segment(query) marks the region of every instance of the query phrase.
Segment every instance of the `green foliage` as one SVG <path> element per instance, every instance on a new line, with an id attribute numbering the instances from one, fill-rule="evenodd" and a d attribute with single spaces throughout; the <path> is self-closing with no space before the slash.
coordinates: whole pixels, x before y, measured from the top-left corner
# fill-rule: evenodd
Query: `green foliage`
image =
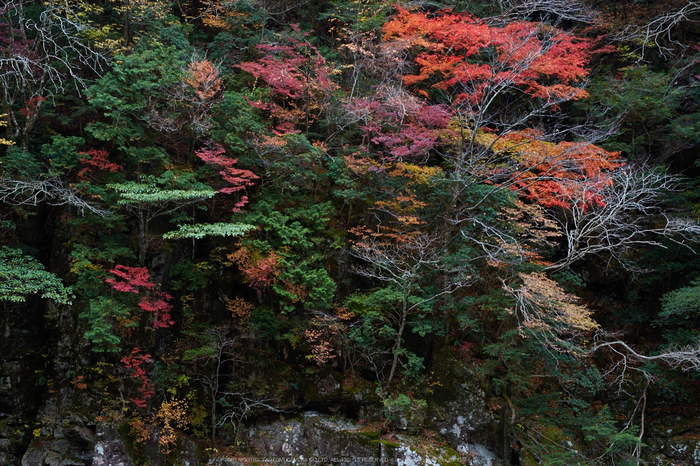
<path id="1" fill-rule="evenodd" d="M 653 325 L 657 326 L 662 328 L 664 336 L 669 343 L 677 345 L 694 345 L 700 340 L 700 277 L 691 282 L 691 286 L 680 288 L 665 294 L 661 300 L 662 309 Z"/>
<path id="2" fill-rule="evenodd" d="M 311 310 L 320 310 L 329 309 L 332 305 L 336 288 L 336 284 L 330 277 L 324 264 L 325 260 L 321 249 L 328 241 L 324 234 L 324 226 L 333 207 L 331 203 L 327 202 L 301 207 L 276 208 L 278 203 L 264 200 L 252 206 L 245 218 L 246 222 L 257 225 L 266 239 L 247 239 L 242 243 L 254 251 L 266 252 L 274 249 L 280 258 L 277 267 L 279 275 L 273 286 L 274 291 L 280 299 L 278 303 L 282 312 L 288 313 L 297 309 L 297 303 L 303 303 L 304 308 Z"/>
<path id="3" fill-rule="evenodd" d="M 132 321 L 125 321 L 130 315 L 129 307 L 122 304 L 106 296 L 101 296 L 96 299 L 91 300 L 86 308 L 80 314 L 80 318 L 85 320 L 88 324 L 88 328 L 83 336 L 94 345 L 92 350 L 96 352 L 117 352 L 121 351 L 121 337 L 115 333 L 115 325 L 122 320 L 122 328 L 128 328 L 136 326 L 138 322 Z"/>
<path id="4" fill-rule="evenodd" d="M 403 370 L 403 375 L 408 382 L 417 380 L 424 368 L 424 360 L 404 346 L 396 347 L 402 320 L 403 304 L 406 298 L 409 306 L 425 301 L 417 296 L 405 296 L 403 291 L 394 285 L 390 285 L 384 288 L 378 288 L 368 293 L 354 293 L 343 304 L 356 315 L 356 321 L 347 330 L 345 350 L 354 353 L 364 360 L 364 364 L 374 369 L 378 378 L 383 382 L 389 375 L 386 369 L 394 358 Z M 418 334 L 425 327 L 420 312 L 413 312 L 409 318 L 408 327 Z M 405 333 L 401 338 L 401 344 L 404 340 Z"/>
<path id="5" fill-rule="evenodd" d="M 180 261 L 174 265 L 171 271 L 172 277 L 171 283 L 174 290 L 196 291 L 204 288 L 212 277 L 214 273 L 214 267 L 206 262 L 200 262 L 194 263 L 188 260 Z"/>
<path id="6" fill-rule="evenodd" d="M 620 150 L 631 157 L 647 157 L 653 154 L 666 158 L 687 147 L 696 145 L 699 141 L 697 130 L 700 124 L 700 114 L 695 103 L 700 99 L 699 89 L 693 77 L 688 84 L 688 69 L 686 63 L 676 63 L 674 67 L 655 69 L 649 66 L 636 66 L 623 69 L 615 78 L 601 77 L 594 80 L 590 89 L 591 99 L 581 105 L 594 105 L 612 106 L 616 115 L 621 115 L 621 131 L 607 142 L 607 146 L 614 150 Z"/>
<path id="7" fill-rule="evenodd" d="M 111 184 L 107 186 L 119 193 L 121 198 L 118 202 L 119 205 L 141 205 L 175 203 L 201 200 L 213 197 L 217 192 L 214 190 L 203 186 L 198 189 L 190 189 L 186 190 L 178 189 L 162 189 L 156 186 L 155 181 L 146 183 L 134 182 L 130 182 Z"/>
<path id="8" fill-rule="evenodd" d="M 179 225 L 179 229 L 175 231 L 169 232 L 162 236 L 166 239 L 176 239 L 189 238 L 200 239 L 206 236 L 242 236 L 247 232 L 255 228 L 253 225 L 234 223 L 218 223 L 214 224 L 205 224 L 183 225 Z"/>
<path id="9" fill-rule="evenodd" d="M 79 299 L 95 299 L 105 292 L 105 279 L 111 276 L 107 270 L 117 258 L 134 258 L 133 251 L 121 242 L 122 238 L 115 235 L 97 236 L 102 241 L 98 248 L 84 244 L 77 244 L 72 248 L 70 262 L 71 272 L 75 277 L 75 282 L 73 286 L 78 293 Z"/>
<path id="10" fill-rule="evenodd" d="M 7 146 L 6 154 L 0 160 L 1 162 L 0 169 L 4 177 L 23 180 L 30 179 L 37 179 L 43 171 L 42 165 L 35 156 L 17 146 Z"/>
<path id="11" fill-rule="evenodd" d="M 700 279 L 697 279 L 692 282 L 691 286 L 678 289 L 665 294 L 662 299 L 662 311 L 659 315 L 660 318 L 665 319 L 673 317 L 685 320 L 690 320 L 698 317 L 697 314 L 700 313 Z"/>
<path id="12" fill-rule="evenodd" d="M 386 418 L 391 421 L 397 421 L 410 415 L 427 407 L 427 403 L 425 400 L 419 399 L 414 400 L 405 394 L 400 394 L 394 397 L 389 397 L 382 400 L 382 403 L 384 407 L 384 414 Z"/>
<path id="13" fill-rule="evenodd" d="M 347 38 L 353 34 L 373 32 L 380 29 L 388 19 L 392 6 L 390 2 L 379 0 L 367 1 L 355 0 L 350 2 L 332 1 L 329 7 L 328 12 L 321 14 L 321 18 L 326 19 L 335 24 L 345 25 L 344 29 L 335 32 Z"/>
<path id="14" fill-rule="evenodd" d="M 217 139 L 222 140 L 233 153 L 238 153 L 242 155 L 252 147 L 256 136 L 265 133 L 265 126 L 257 110 L 249 104 L 246 98 L 260 100 L 264 98 L 262 90 L 256 90 L 252 94 L 233 91 L 225 91 L 220 105 L 214 110 L 214 118 L 218 123 L 217 128 L 213 129 L 213 134 Z"/>
<path id="15" fill-rule="evenodd" d="M 21 250 L 2 246 L 0 250 L 0 301 L 19 302 L 25 302 L 27 295 L 32 294 L 39 295 L 43 298 L 50 299 L 62 304 L 71 304 L 71 300 L 74 296 L 70 287 L 64 287 L 60 279 L 53 274 L 45 270 L 44 266 L 33 258 L 25 255 Z"/>
<path id="16" fill-rule="evenodd" d="M 289 325 L 288 320 L 283 320 L 270 309 L 266 307 L 256 307 L 253 311 L 250 321 L 252 326 L 260 332 L 261 337 L 273 340 L 283 334 L 284 334 Z"/>
<path id="17" fill-rule="evenodd" d="M 54 174 L 58 174 L 65 173 L 77 166 L 82 157 L 78 152 L 78 146 L 84 145 L 85 141 L 82 137 L 67 137 L 60 135 L 54 135 L 51 144 L 46 144 L 42 146 L 42 155 L 51 160 L 51 169 Z"/>
<path id="18" fill-rule="evenodd" d="M 112 143 L 133 156 L 139 162 L 155 161 L 160 158 L 158 152 L 143 152 L 139 146 L 150 135 L 143 118 L 147 117 L 150 101 L 166 99 L 165 91 L 174 88 L 182 78 L 185 67 L 184 53 L 173 46 L 165 46 L 155 43 L 148 47 L 142 47 L 127 56 L 119 55 L 115 57 L 111 71 L 104 76 L 89 89 L 89 102 L 107 118 L 107 122 L 98 121 L 90 123 L 86 128 L 95 138 Z"/>

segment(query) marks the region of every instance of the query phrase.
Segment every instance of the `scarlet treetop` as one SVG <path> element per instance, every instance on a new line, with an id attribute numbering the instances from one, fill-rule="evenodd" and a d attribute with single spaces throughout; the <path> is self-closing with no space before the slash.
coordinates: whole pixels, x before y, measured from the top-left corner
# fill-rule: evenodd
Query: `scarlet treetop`
<path id="1" fill-rule="evenodd" d="M 403 83 L 419 94 L 443 106 L 452 117 L 440 141 L 447 147 L 446 156 L 452 164 L 457 182 L 486 182 L 513 189 L 545 206 L 570 206 L 582 187 L 586 186 L 585 203 L 602 203 L 594 193 L 611 183 L 608 173 L 621 165 L 616 155 L 591 144 L 591 140 L 562 142 L 579 128 L 561 124 L 560 106 L 566 102 L 588 97 L 583 85 L 588 72 L 587 66 L 594 50 L 596 41 L 574 35 L 545 24 L 522 21 L 508 22 L 501 24 L 478 19 L 466 13 L 457 14 L 447 10 L 429 14 L 399 8 L 396 16 L 384 26 L 384 46 L 396 55 L 408 53 L 414 56 L 415 73 L 402 76 Z M 376 121 L 373 142 L 382 144 L 389 139 L 378 130 Z M 426 142 L 424 137 L 412 145 Z M 402 129 L 401 135 L 410 134 Z"/>

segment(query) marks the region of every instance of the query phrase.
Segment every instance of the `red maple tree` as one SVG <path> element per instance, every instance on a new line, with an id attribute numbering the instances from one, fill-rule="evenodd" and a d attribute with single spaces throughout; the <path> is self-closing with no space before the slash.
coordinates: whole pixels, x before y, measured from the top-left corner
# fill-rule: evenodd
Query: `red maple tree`
<path id="1" fill-rule="evenodd" d="M 206 148 L 202 148 L 195 152 L 197 157 L 208 164 L 217 165 L 223 169 L 219 173 L 231 186 L 220 189 L 220 192 L 228 194 L 244 190 L 248 186 L 254 185 L 254 180 L 260 178 L 250 170 L 234 168 L 239 159 L 225 157 L 226 150 L 219 144 L 209 144 Z M 248 197 L 244 195 L 234 206 L 233 212 L 239 212 L 241 208 L 247 203 Z"/>
<path id="2" fill-rule="evenodd" d="M 138 306 L 145 311 L 154 313 L 154 321 L 153 328 L 158 329 L 170 327 L 174 322 L 171 320 L 170 313 L 173 307 L 169 302 L 173 297 L 166 293 L 152 290 L 156 285 L 149 281 L 150 275 L 148 269 L 144 267 L 130 267 L 122 265 L 118 265 L 109 272 L 122 279 L 109 278 L 105 280 L 116 291 L 139 294 L 142 288 L 147 290 L 147 294 L 139 301 Z"/>
<path id="3" fill-rule="evenodd" d="M 109 160 L 109 152 L 92 148 L 86 152 L 79 152 L 81 159 L 80 163 L 84 166 L 78 173 L 78 178 L 82 180 L 86 179 L 88 174 L 92 174 L 96 170 L 101 171 L 116 172 L 122 169 L 122 166 Z"/>
<path id="4" fill-rule="evenodd" d="M 139 286 L 148 289 L 154 288 L 155 284 L 149 282 L 150 275 L 148 269 L 144 267 L 130 267 L 122 265 L 117 265 L 114 269 L 109 271 L 112 274 L 124 280 L 120 281 L 114 278 L 109 278 L 104 281 L 109 284 L 117 291 L 126 292 L 139 293 Z"/>
<path id="5" fill-rule="evenodd" d="M 152 312 L 155 314 L 153 327 L 154 329 L 167 328 L 174 324 L 174 321 L 170 320 L 170 312 L 173 307 L 169 302 L 173 297 L 167 293 L 157 292 L 150 296 L 144 296 L 138 304 L 140 308 L 148 312 Z"/>
<path id="6" fill-rule="evenodd" d="M 587 97 L 582 84 L 589 71 L 587 67 L 592 54 L 608 50 L 595 48 L 596 40 L 581 38 L 543 23 L 523 21 L 485 21 L 464 13 L 459 14 L 446 10 L 428 14 L 398 8 L 398 14 L 384 26 L 384 47 L 413 57 L 416 71 L 403 76 L 403 83 L 425 98 L 442 103 L 450 117 L 444 139 L 448 150 L 442 151 L 453 165 L 456 184 L 464 186 L 470 180 L 478 180 L 513 190 L 545 206 L 569 207 L 571 192 L 580 190 L 581 185 L 600 187 L 611 182 L 610 172 L 622 165 L 616 155 L 587 142 L 566 141 L 565 125 L 547 124 L 556 120 L 562 103 Z M 593 204 L 601 201 L 593 196 L 585 202 Z M 455 200 L 462 188 L 455 188 Z M 376 136 L 373 141 L 386 142 Z"/>
<path id="7" fill-rule="evenodd" d="M 519 160 L 519 168 L 518 172 L 508 171 L 509 187 L 545 207 L 561 207 L 567 209 L 571 207 L 572 199 L 576 199 L 582 190 L 590 194 L 582 201 L 587 206 L 604 206 L 604 200 L 600 194 L 602 189 L 611 185 L 614 170 L 623 166 L 624 162 L 620 160 L 618 152 L 609 152 L 588 142 L 573 142 L 563 141 L 555 144 L 543 140 L 544 136 L 533 130 L 510 133 L 499 139 L 494 145 L 495 150 L 512 151 Z"/>
<path id="8" fill-rule="evenodd" d="M 138 348 L 134 348 L 130 354 L 122 358 L 121 361 L 125 366 L 125 367 L 133 370 L 130 377 L 140 382 L 140 384 L 137 388 L 139 396 L 129 399 L 137 406 L 143 408 L 147 407 L 147 401 L 156 393 L 146 374 L 145 368 L 143 366 L 144 363 L 152 362 L 150 354 L 141 355 L 137 355 L 141 350 Z"/>
<path id="9" fill-rule="evenodd" d="M 252 74 L 256 78 L 265 82 L 272 90 L 270 102 L 256 101 L 248 101 L 251 105 L 266 111 L 278 122 L 273 132 L 278 135 L 299 132 L 294 126 L 303 123 L 306 131 L 323 110 L 328 96 L 336 87 L 329 77 L 329 67 L 319 51 L 304 38 L 309 33 L 301 33 L 297 25 L 292 25 L 293 31 L 278 44 L 260 44 L 256 47 L 261 56 L 257 61 L 241 63 L 237 67 Z"/>
<path id="10" fill-rule="evenodd" d="M 498 26 L 478 19 L 467 13 L 455 14 L 448 10 L 429 15 L 424 13 L 412 13 L 400 7 L 396 16 L 384 26 L 384 40 L 393 42 L 395 46 L 407 49 L 419 47 L 423 50 L 415 58 L 419 73 L 404 76 L 404 82 L 409 85 L 428 82 L 432 88 L 442 91 L 457 87 L 456 102 L 476 103 L 496 87 L 505 85 L 515 87 L 531 96 L 549 100 L 570 100 L 584 97 L 588 94 L 574 83 L 588 75 L 587 66 L 594 42 L 589 39 L 581 38 L 541 23 L 522 21 L 514 21 Z"/>

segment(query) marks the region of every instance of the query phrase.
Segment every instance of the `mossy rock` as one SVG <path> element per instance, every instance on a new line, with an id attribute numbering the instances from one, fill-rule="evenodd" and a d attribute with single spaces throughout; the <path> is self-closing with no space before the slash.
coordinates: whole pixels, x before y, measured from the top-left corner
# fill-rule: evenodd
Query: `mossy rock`
<path id="1" fill-rule="evenodd" d="M 432 443 L 421 437 L 404 435 L 396 435 L 394 439 L 382 439 L 380 443 L 380 461 L 384 464 L 417 464 L 433 466 L 457 466 L 461 465 L 462 455 L 450 447 Z"/>

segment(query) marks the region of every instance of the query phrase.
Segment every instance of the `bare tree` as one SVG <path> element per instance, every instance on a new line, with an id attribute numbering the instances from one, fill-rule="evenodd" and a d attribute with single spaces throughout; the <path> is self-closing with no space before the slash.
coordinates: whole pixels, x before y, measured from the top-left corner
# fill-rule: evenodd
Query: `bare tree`
<path id="1" fill-rule="evenodd" d="M 393 285 L 400 292 L 400 301 L 397 306 L 391 308 L 390 320 L 396 325 L 391 352 L 391 363 L 386 382 L 387 386 L 391 384 L 400 361 L 404 333 L 410 315 L 423 306 L 434 301 L 442 295 L 450 294 L 470 283 L 472 278 L 463 267 L 449 267 L 444 265 L 439 237 L 422 234 L 417 234 L 400 243 L 391 243 L 375 238 L 369 238 L 357 243 L 348 253 L 367 264 L 353 269 L 359 275 Z M 420 293 L 419 285 L 429 271 L 439 271 L 444 280 L 438 292 L 425 296 Z M 384 365 L 371 361 L 377 371 L 383 371 Z"/>
<path id="2" fill-rule="evenodd" d="M 578 0 L 498 0 L 499 9 L 504 13 L 500 16 L 519 18 L 531 18 L 535 15 L 540 18 L 552 21 L 555 25 L 563 21 L 571 21 L 590 25 L 599 23 L 600 19 L 600 14 L 584 1 Z"/>
<path id="3" fill-rule="evenodd" d="M 637 412 L 639 412 L 639 431 L 637 435 L 639 443 L 631 454 L 639 459 L 641 453 L 641 444 L 644 434 L 644 424 L 648 388 L 655 378 L 644 366 L 650 363 L 657 363 L 685 371 L 700 371 L 700 342 L 680 347 L 674 346 L 663 348 L 655 354 L 645 354 L 635 349 L 618 334 L 601 329 L 592 318 L 592 312 L 579 302 L 578 298 L 563 291 L 556 283 L 540 273 L 519 274 L 522 281 L 518 289 L 504 283 L 504 289 L 516 299 L 516 305 L 512 312 L 517 319 L 520 332 L 524 336 L 534 336 L 551 355 L 565 353 L 582 361 L 602 352 L 610 359 L 602 375 L 613 388 L 632 396 L 627 390 L 631 387 L 633 391 L 638 385 L 631 383 L 636 379 L 632 374 L 641 374 L 645 382 L 644 389 L 622 432 L 629 430 L 634 425 Z"/>
<path id="4" fill-rule="evenodd" d="M 614 375 L 613 384 L 621 390 L 628 381 L 628 372 L 633 371 L 641 371 L 649 377 L 651 376 L 638 366 L 641 364 L 650 363 L 660 363 L 668 365 L 671 369 L 681 369 L 685 371 L 700 371 L 700 340 L 693 345 L 688 345 L 681 347 L 673 346 L 665 348 L 657 354 L 645 355 L 635 350 L 617 334 L 605 331 L 601 329 L 595 335 L 593 343 L 589 351 L 590 354 L 606 349 L 615 357 L 614 363 L 604 375 L 609 376 Z"/>
<path id="5" fill-rule="evenodd" d="M 21 139 L 22 147 L 26 148 L 28 136 L 36 123 L 42 103 L 46 99 L 65 92 L 73 86 L 79 94 L 88 87 L 89 75 L 99 76 L 108 62 L 107 57 L 84 40 L 84 33 L 89 27 L 82 17 L 80 8 L 71 2 L 45 2 L 37 21 L 25 15 L 25 0 L 0 0 L 0 36 L 4 37 L 6 45 L 0 49 L 0 104 L 5 115 L 7 139 Z M 19 104 L 24 107 L 22 115 L 17 115 L 13 107 Z"/>
<path id="6" fill-rule="evenodd" d="M 614 39 L 621 41 L 626 41 L 637 44 L 637 50 L 640 54 L 640 60 L 644 59 L 648 49 L 655 48 L 664 59 L 674 56 L 674 50 L 684 47 L 680 42 L 673 38 L 673 33 L 681 23 L 699 21 L 697 16 L 700 11 L 700 2 L 691 0 L 679 9 L 665 12 L 655 17 L 643 24 L 631 24 L 615 34 Z"/>
<path id="7" fill-rule="evenodd" d="M 228 423 L 232 425 L 235 432 L 234 441 L 234 445 L 238 445 L 238 441 L 242 424 L 250 416 L 256 412 L 267 411 L 279 413 L 283 413 L 286 411 L 273 405 L 279 401 L 275 398 L 263 398 L 248 392 L 233 392 L 225 391 L 221 392 L 222 398 L 226 399 L 227 408 L 218 421 L 217 427 L 221 427 Z"/>
<path id="8" fill-rule="evenodd" d="M 663 195 L 678 188 L 680 179 L 665 172 L 641 166 L 635 167 L 630 165 L 615 171 L 610 178 L 597 187 L 593 184 L 581 187 L 570 200 L 571 208 L 555 217 L 560 226 L 566 242 L 566 256 L 547 268 L 553 270 L 565 268 L 587 256 L 606 256 L 611 260 L 616 260 L 630 269 L 635 266 L 625 258 L 627 252 L 642 245 L 663 247 L 662 239 L 669 239 L 685 245 L 700 234 L 700 225 L 690 219 L 673 217 L 662 208 Z"/>
<path id="9" fill-rule="evenodd" d="M 89 202 L 80 197 L 76 189 L 65 184 L 60 178 L 53 177 L 43 180 L 29 180 L 29 181 L 0 178 L 0 202 L 12 205 L 27 205 L 36 206 L 43 202 L 52 205 L 69 205 L 75 207 L 82 213 L 86 210 L 105 218 L 109 215 L 109 211 L 94 203 Z"/>

